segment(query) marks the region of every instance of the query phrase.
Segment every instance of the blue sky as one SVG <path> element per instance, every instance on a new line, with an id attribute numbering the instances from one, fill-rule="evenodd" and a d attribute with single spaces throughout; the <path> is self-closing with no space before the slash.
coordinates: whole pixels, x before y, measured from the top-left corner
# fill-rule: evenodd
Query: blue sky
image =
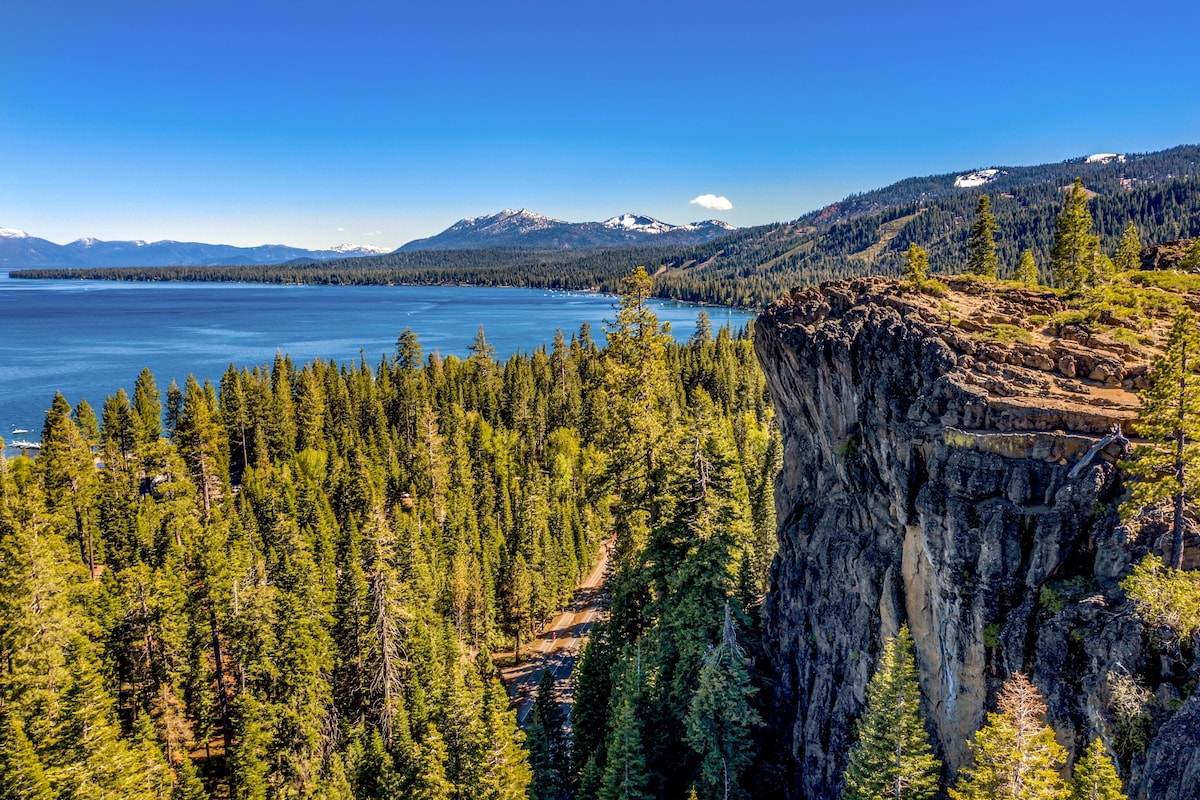
<path id="1" fill-rule="evenodd" d="M 1200 141 L 1200 64 L 1195 57 L 1200 10 L 1191 3 L 1019 2 L 998 3 L 710 2 L 358 2 L 319 3 L 206 0 L 13 0 L 0 13 L 0 224 L 59 242 L 85 236 L 329 247 L 345 241 L 391 247 L 441 230 L 460 218 L 517 206 L 576 222 L 634 211 L 676 223 L 715 216 L 740 226 L 790 219 L 842 197 L 912 175 L 1061 160 L 1097 152 L 1141 152 Z M 734 208 L 715 212 L 688 202 L 707 193 L 728 197 Z"/>

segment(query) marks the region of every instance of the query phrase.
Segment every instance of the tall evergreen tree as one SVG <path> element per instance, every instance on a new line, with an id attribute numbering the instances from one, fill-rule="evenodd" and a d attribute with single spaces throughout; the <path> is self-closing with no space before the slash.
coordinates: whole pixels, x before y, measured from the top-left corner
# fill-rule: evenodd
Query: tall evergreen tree
<path id="1" fill-rule="evenodd" d="M 97 446 L 100 440 L 100 433 L 99 422 L 91 406 L 86 399 L 82 399 L 75 407 L 73 414 L 86 446 L 90 452 Z"/>
<path id="2" fill-rule="evenodd" d="M 103 556 L 94 519 L 95 515 L 94 498 L 97 487 L 97 477 L 93 462 L 94 457 L 72 415 L 71 408 L 61 393 L 56 393 L 51 408 L 47 411 L 42 433 L 42 448 L 36 463 L 41 473 L 48 504 L 56 513 L 63 531 L 71 533 L 77 540 L 83 562 L 93 576 Z"/>
<path id="3" fill-rule="evenodd" d="M 169 436 L 174 438 L 183 408 L 184 396 L 173 377 L 166 392 L 165 414 L 166 430 Z"/>
<path id="4" fill-rule="evenodd" d="M 554 800 L 569 796 L 569 755 L 564 728 L 565 720 L 553 675 L 550 670 L 544 670 L 537 688 L 537 692 L 526 734 L 526 744 L 533 773 L 530 788 L 530 800 Z"/>
<path id="5" fill-rule="evenodd" d="M 1109 756 L 1102 740 L 1096 736 L 1075 764 L 1070 785 L 1069 800 L 1127 800 L 1113 762 Z"/>
<path id="6" fill-rule="evenodd" d="M 53 755 L 57 787 L 62 796 L 85 798 L 121 797 L 137 800 L 154 796 L 142 786 L 143 764 L 121 733 L 116 717 L 114 699 L 105 686 L 91 643 L 79 636 L 71 645 L 68 658 L 71 681 L 63 693 L 61 714 L 58 719 L 57 745 Z M 161 755 L 157 754 L 153 760 L 161 762 Z"/>
<path id="7" fill-rule="evenodd" d="M 122 460 L 128 457 L 132 450 L 134 440 L 132 415 L 127 394 L 123 389 L 119 389 L 116 394 L 107 397 L 102 407 L 101 417 L 102 427 L 102 442 L 107 446 L 111 444 L 114 454 L 118 454 Z"/>
<path id="8" fill-rule="evenodd" d="M 973 274 L 991 278 L 997 277 L 998 269 L 998 261 L 994 236 L 997 226 L 995 215 L 991 211 L 990 199 L 986 193 L 979 198 L 975 213 L 975 219 L 970 232 L 967 245 L 967 272 Z"/>
<path id="9" fill-rule="evenodd" d="M 623 676 L 617 688 L 611 728 L 607 744 L 607 761 L 599 793 L 600 800 L 651 800 L 650 778 L 647 770 L 642 718 L 643 698 L 641 663 L 640 656 L 627 659 Z"/>
<path id="10" fill-rule="evenodd" d="M 614 691 L 613 676 L 617 654 L 610 627 L 602 623 L 594 627 L 583 648 L 576 666 L 574 678 L 574 699 L 571 716 L 571 758 L 579 797 L 591 800 L 597 796 L 606 758 L 605 743 L 609 722 L 610 700 Z"/>
<path id="11" fill-rule="evenodd" d="M 20 720 L 11 711 L 0 711 L 0 789 L 0 800 L 51 800 L 55 797 L 41 760 L 26 734 Z"/>
<path id="12" fill-rule="evenodd" d="M 689 745 L 701 756 L 699 786 L 704 797 L 724 800 L 747 797 L 741 781 L 754 756 L 753 729 L 761 724 L 760 715 L 749 703 L 754 691 L 747 669 L 748 661 L 738 643 L 728 601 L 724 610 L 724 624 L 720 643 L 710 652 L 701 669 L 686 721 L 686 737 Z"/>
<path id="13" fill-rule="evenodd" d="M 1077 178 L 1065 197 L 1061 211 L 1056 220 L 1050 266 L 1057 286 L 1070 292 L 1078 292 L 1094 283 L 1093 258 L 1099 247 L 1099 238 L 1091 233 L 1093 221 L 1088 205 L 1088 198 L 1080 178 Z"/>
<path id="14" fill-rule="evenodd" d="M 1186 309 L 1176 316 L 1172 324 L 1164 353 L 1156 357 L 1149 375 L 1150 385 L 1139 394 L 1141 405 L 1137 426 L 1140 433 L 1154 444 L 1137 447 L 1127 469 L 1137 478 L 1130 502 L 1135 510 L 1170 498 L 1172 508 L 1172 534 L 1168 565 L 1178 569 L 1182 568 L 1185 519 L 1189 497 L 1200 482 L 1200 332 L 1194 315 Z"/>
<path id="15" fill-rule="evenodd" d="M 1066 791 L 1060 772 L 1066 761 L 1066 751 L 1055 739 L 1054 732 L 1045 722 L 1046 706 L 1037 690 L 1024 674 L 1017 672 L 1004 685 L 998 699 L 999 712 L 988 713 L 986 725 L 976 733 L 970 745 L 974 763 L 960 771 L 955 787 L 950 790 L 951 800 L 1064 800 Z"/>
<path id="16" fill-rule="evenodd" d="M 180 454 L 183 458 L 200 493 L 206 518 L 212 513 L 214 505 L 223 494 L 223 488 L 227 483 L 227 460 L 222 443 L 222 430 L 218 422 L 216 403 L 190 373 L 186 382 L 186 393 L 176 425 L 175 436 Z"/>
<path id="17" fill-rule="evenodd" d="M 890 798 L 933 798 L 937 793 L 941 764 L 933 753 L 920 708 L 920 692 L 918 683 L 913 639 L 907 625 L 903 625 L 898 634 L 885 644 L 878 666 L 867 687 L 867 706 L 857 725 L 857 741 L 850 753 L 842 797 L 848 800 L 886 800 Z"/>
<path id="18" fill-rule="evenodd" d="M 605 326 L 608 339 L 604 385 L 610 405 L 607 411 L 609 423 L 603 439 L 609 455 L 609 474 L 619 501 L 613 509 L 617 534 L 616 553 L 618 560 L 629 561 L 644 546 L 647 533 L 657 514 L 656 491 L 661 466 L 660 459 L 671 404 L 665 358 L 669 336 L 660 326 L 650 304 L 652 280 L 643 267 L 638 267 L 624 282 L 615 321 Z"/>
<path id="19" fill-rule="evenodd" d="M 155 441 L 162 435 L 162 409 L 159 392 L 152 372 L 147 368 L 143 368 L 136 379 L 133 400 L 133 424 L 135 445 L 144 445 Z"/>
<path id="20" fill-rule="evenodd" d="M 417 335 L 412 328 L 405 328 L 398 336 L 396 345 L 395 362 L 398 367 L 405 370 L 415 370 L 421 365 L 423 358 L 423 352 Z"/>

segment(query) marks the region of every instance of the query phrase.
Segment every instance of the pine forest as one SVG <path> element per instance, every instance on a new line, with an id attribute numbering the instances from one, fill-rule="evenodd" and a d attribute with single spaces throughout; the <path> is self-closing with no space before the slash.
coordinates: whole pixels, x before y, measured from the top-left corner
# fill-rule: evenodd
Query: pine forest
<path id="1" fill-rule="evenodd" d="M 362 797 L 479 798 L 626 796 L 626 783 L 644 793 L 670 773 L 683 789 L 745 771 L 756 714 L 751 608 L 763 590 L 774 545 L 772 486 L 780 445 L 748 332 L 702 326 L 690 342 L 676 343 L 646 307 L 651 281 L 641 270 L 629 278 L 601 348 L 586 327 L 528 355 L 497 361 L 481 327 L 469 359 L 426 354 L 412 331 L 401 331 L 394 356 L 378 364 L 293 363 L 284 355 L 253 369 L 230 367 L 217 386 L 192 380 L 162 390 L 147 370 L 96 409 L 56 396 L 46 416 L 39 457 L 0 458 L 0 798 Z M 593 566 L 603 541 L 611 546 L 612 621 L 598 630 L 585 657 L 578 693 L 588 698 L 568 744 L 556 704 L 543 697 L 528 739 L 518 727 L 495 664 L 527 643 Z"/>

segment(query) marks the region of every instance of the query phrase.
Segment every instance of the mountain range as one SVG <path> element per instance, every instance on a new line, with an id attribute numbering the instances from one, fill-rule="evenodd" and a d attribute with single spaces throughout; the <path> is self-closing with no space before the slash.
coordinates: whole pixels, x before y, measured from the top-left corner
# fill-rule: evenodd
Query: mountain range
<path id="1" fill-rule="evenodd" d="M 486 216 L 464 218 L 437 235 L 409 242 L 394 252 L 378 247 L 344 244 L 327 250 L 313 250 L 276 244 L 252 247 L 173 241 L 103 241 L 86 237 L 61 245 L 11 228 L 0 228 L 0 268 L 58 268 L 275 265 L 296 262 L 326 261 L 422 250 L 517 248 L 548 250 L 631 246 L 647 244 L 677 246 L 705 244 L 737 229 L 716 219 L 675 226 L 647 216 L 627 213 L 602 222 L 571 223 L 523 210 L 506 210 Z"/>
<path id="2" fill-rule="evenodd" d="M 343 245 L 327 250 L 312 250 L 282 245 L 266 245 L 250 247 L 165 240 L 153 242 L 139 241 L 103 241 L 92 238 L 83 238 L 61 245 L 11 228 L 0 228 L 0 266 L 15 268 L 48 268 L 126 266 L 174 266 L 191 265 L 218 266 L 279 264 L 294 261 L 318 261 L 384 254 L 389 250 L 368 246 Z"/>
<path id="3" fill-rule="evenodd" d="M 689 245 L 702 244 L 729 234 L 737 228 L 721 221 L 708 220 L 682 225 L 673 225 L 645 216 L 628 213 L 600 222 L 573 223 L 544 216 L 524 209 L 518 210 L 507 209 L 495 214 L 464 218 L 436 236 L 416 240 L 403 245 L 398 252 L 425 250 L 513 247 L 554 250 L 642 245 Z"/>

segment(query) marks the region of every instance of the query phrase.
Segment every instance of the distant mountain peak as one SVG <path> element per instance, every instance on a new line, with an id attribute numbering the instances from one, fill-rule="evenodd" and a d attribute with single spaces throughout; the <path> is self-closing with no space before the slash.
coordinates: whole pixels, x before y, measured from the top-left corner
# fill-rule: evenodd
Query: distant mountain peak
<path id="1" fill-rule="evenodd" d="M 605 221 L 601 224 L 607 228 L 641 232 L 654 235 L 661 234 L 684 226 L 674 226 L 647 216 L 630 213 L 626 213 Z"/>
<path id="2" fill-rule="evenodd" d="M 330 248 L 331 251 L 344 254 L 359 254 L 378 255 L 392 252 L 389 249 L 371 245 L 357 245 L 348 243 L 344 243 L 337 246 Z"/>
<path id="3" fill-rule="evenodd" d="M 519 247 L 557 250 L 562 249 L 628 246 L 652 242 L 657 245 L 688 245 L 705 243 L 736 229 L 726 223 L 713 220 L 677 226 L 640 214 L 626 213 L 601 222 L 584 222 L 574 223 L 545 216 L 523 208 L 518 210 L 508 209 L 489 215 L 463 218 L 439 234 L 407 243 L 399 250 L 406 251 L 433 249 L 484 249 L 494 247 Z"/>
<path id="4" fill-rule="evenodd" d="M 738 230 L 737 227 L 721 220 L 713 219 L 709 219 L 691 223 L 681 227 L 694 229 L 707 227 L 724 230 L 730 232 Z"/>
<path id="5" fill-rule="evenodd" d="M 278 244 L 268 244 L 250 247 L 169 240 L 150 240 L 108 241 L 86 236 L 61 245 L 12 229 L 0 228 L 0 268 L 76 268 L 126 266 L 226 266 L 276 264 L 297 260 L 316 261 L 380 255 L 392 251 L 378 246 L 344 244 L 332 249 L 312 250 Z"/>

